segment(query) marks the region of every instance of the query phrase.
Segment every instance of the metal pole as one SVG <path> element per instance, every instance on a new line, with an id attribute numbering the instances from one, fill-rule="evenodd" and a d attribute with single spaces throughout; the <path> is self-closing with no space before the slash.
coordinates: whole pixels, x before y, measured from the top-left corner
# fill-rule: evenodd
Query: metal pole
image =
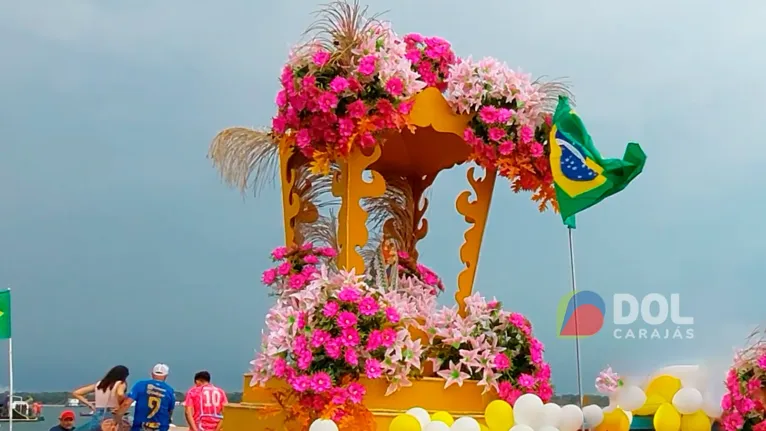
<path id="1" fill-rule="evenodd" d="M 578 386 L 579 404 L 582 409 L 583 406 L 583 399 L 584 397 L 582 385 L 581 366 L 580 344 L 578 315 L 577 312 L 578 307 L 576 294 L 577 290 L 576 283 L 576 276 L 574 255 L 573 232 L 573 228 L 568 228 L 568 238 L 571 278 L 571 286 L 573 295 L 572 299 L 573 301 L 574 313 L 573 313 L 575 328 L 576 365 L 577 384 Z"/>

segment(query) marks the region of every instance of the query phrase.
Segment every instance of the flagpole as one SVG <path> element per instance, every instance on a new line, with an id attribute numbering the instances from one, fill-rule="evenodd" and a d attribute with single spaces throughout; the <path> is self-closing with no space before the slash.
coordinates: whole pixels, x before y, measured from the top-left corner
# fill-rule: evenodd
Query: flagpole
<path id="1" fill-rule="evenodd" d="M 13 361 L 12 340 L 12 336 L 8 338 L 8 350 L 9 380 L 9 399 L 8 403 L 9 417 L 9 431 L 13 431 L 13 415 L 14 417 L 13 398 L 14 389 L 13 380 Z M 11 288 L 7 288 L 10 295 Z"/>
<path id="2" fill-rule="evenodd" d="M 573 233 L 573 229 L 568 226 L 568 240 L 570 265 L 573 308 L 574 310 L 573 315 L 575 327 L 576 368 L 579 403 L 580 407 L 583 408 L 583 401 L 584 397 L 582 385 L 581 366 L 579 327 L 578 314 L 577 312 L 578 308 L 576 292 L 577 292 L 574 252 Z"/>

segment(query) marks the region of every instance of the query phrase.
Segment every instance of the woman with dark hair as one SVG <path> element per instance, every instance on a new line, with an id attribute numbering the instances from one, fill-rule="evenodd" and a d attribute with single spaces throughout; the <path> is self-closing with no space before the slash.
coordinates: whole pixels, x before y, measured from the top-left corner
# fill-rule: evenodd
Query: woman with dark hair
<path id="1" fill-rule="evenodd" d="M 99 430 L 111 428 L 117 428 L 118 424 L 129 423 L 125 418 L 115 416 L 114 413 L 123 401 L 127 390 L 127 379 L 129 375 L 129 371 L 127 367 L 119 365 L 109 370 L 103 378 L 96 383 L 80 387 L 71 394 L 82 403 L 93 411 L 93 415 L 90 421 L 82 427 L 78 426 L 78 430 L 86 431 Z M 91 403 L 85 396 L 94 393 L 95 398 L 95 402 Z"/>

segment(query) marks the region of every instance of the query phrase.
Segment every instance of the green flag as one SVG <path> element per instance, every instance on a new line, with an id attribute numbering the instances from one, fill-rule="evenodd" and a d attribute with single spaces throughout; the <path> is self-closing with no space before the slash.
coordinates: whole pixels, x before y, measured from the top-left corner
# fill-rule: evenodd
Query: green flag
<path id="1" fill-rule="evenodd" d="M 11 339 L 11 290 L 6 290 L 4 291 L 0 291 L 0 339 Z"/>
<path id="2" fill-rule="evenodd" d="M 561 96 L 553 118 L 553 123 L 549 138 L 551 169 L 561 216 L 565 224 L 571 228 L 575 227 L 575 215 L 624 189 L 633 179 L 641 173 L 646 161 L 646 155 L 637 143 L 628 143 L 623 159 L 603 159 L 594 145 L 581 119 L 571 108 L 567 97 Z"/>

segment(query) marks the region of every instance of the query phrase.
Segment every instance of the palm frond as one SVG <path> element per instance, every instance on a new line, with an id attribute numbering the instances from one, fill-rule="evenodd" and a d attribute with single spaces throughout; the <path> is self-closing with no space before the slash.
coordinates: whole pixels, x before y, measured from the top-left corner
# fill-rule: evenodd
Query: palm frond
<path id="1" fill-rule="evenodd" d="M 549 81 L 545 81 L 543 76 L 534 82 L 540 92 L 544 94 L 543 101 L 544 110 L 547 112 L 554 112 L 558 103 L 559 96 L 567 96 L 570 100 L 571 105 L 575 106 L 574 94 L 571 91 L 566 81 L 562 79 L 556 79 Z"/>
<path id="2" fill-rule="evenodd" d="M 370 231 L 375 232 L 377 236 L 383 236 L 383 230 L 385 223 L 391 223 L 391 228 L 389 234 L 393 234 L 399 250 L 411 252 L 413 241 L 415 206 L 412 187 L 405 177 L 385 176 L 386 190 L 382 196 L 374 198 L 365 199 L 363 205 L 369 216 Z"/>
<path id="3" fill-rule="evenodd" d="M 342 56 L 358 46 L 364 34 L 368 32 L 381 14 L 377 14 L 367 17 L 368 6 L 360 6 L 359 0 L 348 1 L 340 0 L 322 5 L 319 10 L 315 12 L 315 20 L 304 33 L 303 38 L 307 40 L 306 45 L 318 43 L 328 50 L 336 51 Z"/>
<path id="4" fill-rule="evenodd" d="M 219 132 L 211 143 L 208 155 L 219 172 L 224 182 L 230 186 L 239 189 L 243 194 L 250 186 L 257 193 L 265 183 L 273 183 L 277 177 L 279 162 L 279 147 L 270 131 L 239 127 L 232 127 Z"/>

